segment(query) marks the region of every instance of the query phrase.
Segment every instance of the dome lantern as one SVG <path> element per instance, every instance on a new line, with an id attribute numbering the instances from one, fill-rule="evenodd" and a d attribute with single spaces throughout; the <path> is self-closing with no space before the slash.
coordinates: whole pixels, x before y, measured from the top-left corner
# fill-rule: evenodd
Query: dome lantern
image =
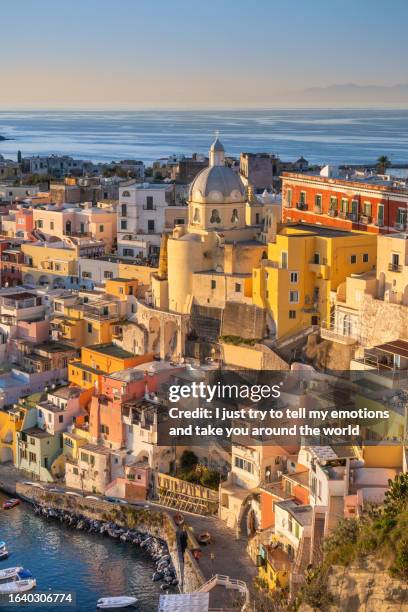
<path id="1" fill-rule="evenodd" d="M 210 166 L 224 166 L 225 162 L 225 151 L 223 146 L 219 139 L 217 131 L 215 140 L 211 145 L 209 153 L 209 162 Z"/>

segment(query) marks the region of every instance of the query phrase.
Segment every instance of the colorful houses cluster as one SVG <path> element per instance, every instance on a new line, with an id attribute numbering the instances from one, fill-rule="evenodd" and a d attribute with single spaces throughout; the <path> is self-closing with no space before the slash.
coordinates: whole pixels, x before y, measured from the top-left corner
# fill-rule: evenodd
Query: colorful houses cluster
<path id="1" fill-rule="evenodd" d="M 408 371 L 408 187 L 401 181 L 385 175 L 344 172 L 328 167 L 313 175 L 303 161 L 295 172 L 282 173 L 282 194 L 266 190 L 258 194 L 249 169 L 257 168 L 257 187 L 272 161 L 263 156 L 240 165 L 227 164 L 224 149 L 217 137 L 206 159 L 187 170 L 192 184 L 145 182 L 140 167 L 131 180 L 120 181 L 70 176 L 45 188 L 4 189 L 0 213 L 0 462 L 11 462 L 31 479 L 59 483 L 76 490 L 137 501 L 152 497 L 164 504 L 199 512 L 210 509 L 236 533 L 248 535 L 248 548 L 265 587 L 296 592 L 306 568 L 320 559 L 324 539 L 341 518 L 359 515 L 367 504 L 382 502 L 390 477 L 407 468 L 406 439 Z M 282 370 L 295 381 L 279 400 L 283 405 L 311 407 L 326 395 L 336 370 L 348 371 L 347 396 L 357 406 L 390 407 L 392 416 L 385 432 L 380 426 L 369 433 L 377 445 L 320 443 L 263 444 L 250 440 L 213 442 L 199 448 L 160 443 L 159 424 L 168 412 L 166 390 L 173 381 L 191 381 L 220 367 L 234 371 Z M 195 453 L 201 466 L 223 473 L 218 492 L 176 477 L 181 456 L 186 448 Z M 299 372 L 317 378 L 314 384 L 298 385 Z"/>

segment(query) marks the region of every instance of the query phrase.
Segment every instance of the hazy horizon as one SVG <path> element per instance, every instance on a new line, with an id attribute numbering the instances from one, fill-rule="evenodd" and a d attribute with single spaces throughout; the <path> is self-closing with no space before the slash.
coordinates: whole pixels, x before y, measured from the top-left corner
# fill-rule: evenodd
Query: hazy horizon
<path id="1" fill-rule="evenodd" d="M 52 0 L 28 0 L 24 3 L 7 2 L 2 5 L 2 36 L 0 40 L 2 71 L 1 109 L 123 109 L 130 110 L 159 109 L 239 109 L 292 107 L 297 108 L 389 107 L 402 108 L 408 106 L 408 77 L 404 60 L 408 51 L 408 41 L 404 31 L 408 15 L 408 4 L 403 0 L 394 0 L 373 6 L 372 0 L 316 0 L 312 3 L 296 0 L 278 4 L 265 0 L 258 0 L 250 6 L 245 0 L 221 0 L 217 3 L 204 3 L 198 0 L 137 0 L 119 0 L 114 6 L 106 0 L 71 0 L 68 10 Z"/>

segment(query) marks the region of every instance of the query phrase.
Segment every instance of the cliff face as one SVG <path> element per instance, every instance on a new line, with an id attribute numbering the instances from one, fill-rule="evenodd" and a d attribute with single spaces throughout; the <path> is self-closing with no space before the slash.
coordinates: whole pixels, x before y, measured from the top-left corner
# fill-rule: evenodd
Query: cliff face
<path id="1" fill-rule="evenodd" d="M 358 565 L 353 563 L 350 567 L 335 566 L 331 569 L 328 578 L 328 588 L 333 598 L 332 604 L 327 608 L 327 612 L 337 612 L 341 611 L 354 612 L 408 612 L 408 585 L 401 580 L 392 578 L 388 570 L 380 560 L 369 559 Z M 300 612 L 312 612 L 312 607 L 302 604 L 300 608 Z"/>

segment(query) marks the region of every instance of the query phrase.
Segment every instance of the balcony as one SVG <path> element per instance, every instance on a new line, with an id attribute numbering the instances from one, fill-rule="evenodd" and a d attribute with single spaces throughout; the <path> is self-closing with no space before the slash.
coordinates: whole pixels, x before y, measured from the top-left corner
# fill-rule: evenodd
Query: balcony
<path id="1" fill-rule="evenodd" d="M 336 217 L 338 214 L 337 210 L 333 209 L 331 209 L 328 211 L 328 215 L 331 217 Z"/>
<path id="2" fill-rule="evenodd" d="M 320 330 L 320 334 L 321 338 L 327 340 L 345 345 L 352 345 L 358 342 L 358 338 L 350 332 L 345 333 L 341 333 L 340 334 L 341 330 L 331 327 L 332 328 L 326 328 L 323 324 Z"/>
<path id="3" fill-rule="evenodd" d="M 326 262 L 320 263 L 318 263 L 313 260 L 309 262 L 309 270 L 314 273 L 315 273 L 317 277 L 322 278 L 326 280 L 329 279 L 330 273 L 330 269 Z"/>
<path id="4" fill-rule="evenodd" d="M 322 207 L 320 206 L 316 206 L 315 204 L 314 208 L 314 212 L 317 214 L 322 214 Z"/>
<path id="5" fill-rule="evenodd" d="M 297 203 L 296 204 L 296 208 L 299 210 L 303 210 L 307 211 L 308 209 L 307 204 L 304 202 L 299 202 Z"/>
<path id="6" fill-rule="evenodd" d="M 401 273 L 403 270 L 403 266 L 399 264 L 393 263 L 389 263 L 388 266 L 388 271 L 392 272 L 396 272 Z"/>
<path id="7" fill-rule="evenodd" d="M 366 225 L 372 222 L 372 217 L 367 215 L 362 215 L 359 220 L 361 224 L 365 224 Z"/>
<path id="8" fill-rule="evenodd" d="M 157 210 L 157 206 L 156 205 L 146 206 L 148 205 L 143 205 L 143 210 L 150 210 L 154 211 Z"/>
<path id="9" fill-rule="evenodd" d="M 352 213 L 352 212 L 350 213 L 346 213 L 346 217 L 349 221 L 350 220 L 354 222 L 357 222 L 358 218 L 358 217 L 357 213 Z"/>

